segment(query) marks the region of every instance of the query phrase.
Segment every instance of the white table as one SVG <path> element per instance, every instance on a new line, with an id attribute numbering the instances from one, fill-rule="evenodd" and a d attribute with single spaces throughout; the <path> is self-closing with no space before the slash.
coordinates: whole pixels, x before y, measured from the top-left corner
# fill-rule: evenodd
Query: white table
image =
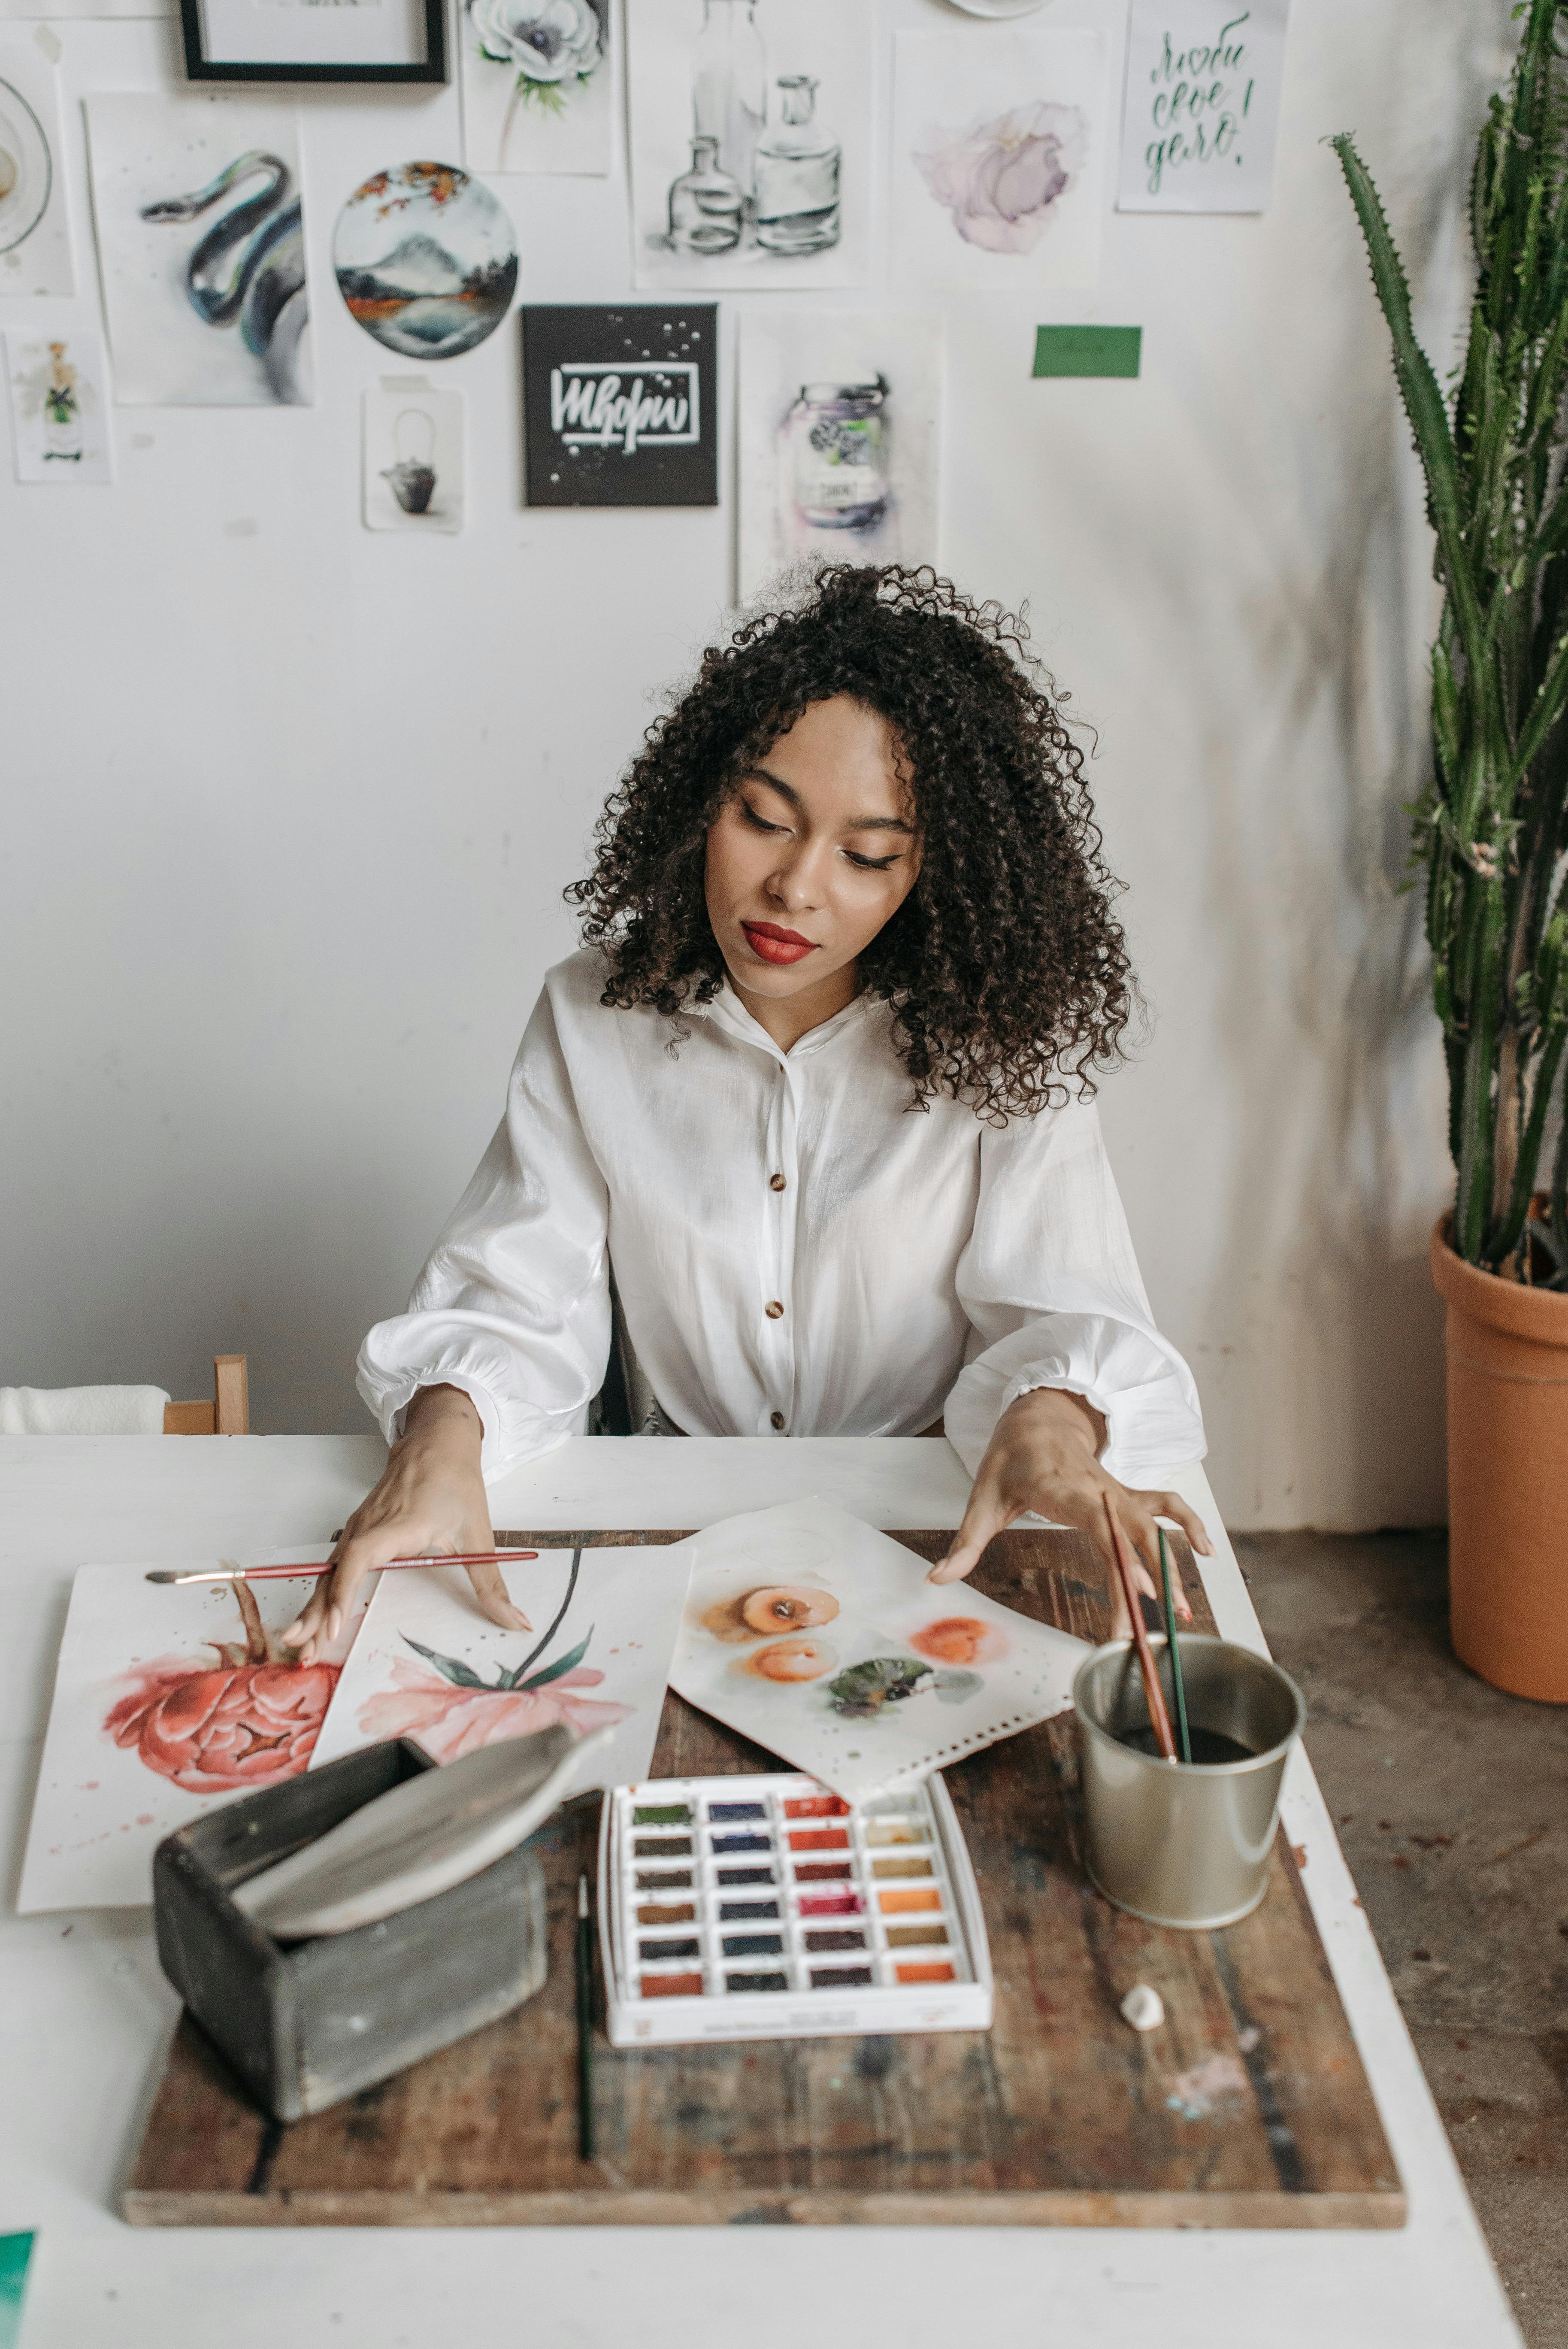
<path id="1" fill-rule="evenodd" d="M 0 1808 L 11 1857 L 7 1912 L 0 1927 L 0 2230 L 38 2228 L 24 2349 L 622 2349 L 793 2348 L 829 2321 L 877 2312 L 899 2349 L 940 2349 L 972 2341 L 1079 2349 L 1140 2333 L 1193 2349 L 1482 2349 L 1520 2341 L 1309 1767 L 1299 1758 L 1286 1785 L 1285 1825 L 1307 1855 L 1304 1878 L 1409 2198 L 1410 2223 L 1401 2232 L 995 2231 L 912 2238 L 899 2230 L 134 2230 L 113 2211 L 176 2012 L 143 1910 L 17 1919 L 10 1914 L 72 1568 L 85 1562 L 255 1551 L 329 1535 L 374 1479 L 384 1454 L 366 1438 L 0 1439 Z M 690 1526 L 806 1494 L 830 1498 L 885 1526 L 956 1525 L 967 1488 L 960 1464 L 941 1441 L 583 1440 L 491 1488 L 495 1523 L 531 1527 Z M 1179 1480 L 1217 1545 L 1203 1576 L 1222 1633 L 1262 1651 L 1264 1640 L 1202 1474 L 1195 1469 Z"/>

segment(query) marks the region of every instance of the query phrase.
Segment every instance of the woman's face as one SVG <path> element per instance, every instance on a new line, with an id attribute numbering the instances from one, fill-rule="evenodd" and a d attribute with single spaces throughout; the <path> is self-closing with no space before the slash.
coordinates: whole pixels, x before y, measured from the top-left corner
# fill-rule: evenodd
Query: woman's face
<path id="1" fill-rule="evenodd" d="M 811 705 L 738 780 L 738 788 L 708 830 L 705 891 L 709 918 L 732 980 L 739 993 L 782 1004 L 817 989 L 851 999 L 856 958 L 903 904 L 917 878 L 922 854 L 911 802 L 896 772 L 893 732 L 884 718 L 841 694 Z"/>

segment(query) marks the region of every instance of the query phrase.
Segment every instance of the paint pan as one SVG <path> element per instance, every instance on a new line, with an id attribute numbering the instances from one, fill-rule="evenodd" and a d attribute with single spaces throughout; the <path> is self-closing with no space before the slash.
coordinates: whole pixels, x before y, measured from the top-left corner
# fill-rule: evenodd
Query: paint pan
<path id="1" fill-rule="evenodd" d="M 973 1870 L 941 1777 L 853 1806 L 805 1775 L 733 1776 L 643 1783 L 614 1791 L 603 1807 L 599 1860 L 599 1912 L 610 2040 L 614 2046 L 989 2028 L 994 1992 L 988 1947 Z"/>

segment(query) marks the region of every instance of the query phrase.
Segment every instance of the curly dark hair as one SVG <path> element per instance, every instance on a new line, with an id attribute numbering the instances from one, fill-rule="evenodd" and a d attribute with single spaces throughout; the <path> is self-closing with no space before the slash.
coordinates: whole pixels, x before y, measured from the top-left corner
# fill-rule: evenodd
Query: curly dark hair
<path id="1" fill-rule="evenodd" d="M 564 893 L 582 912 L 582 936 L 607 955 L 606 1007 L 652 1006 L 673 1018 L 717 995 L 726 972 L 705 905 L 705 836 L 744 771 L 813 703 L 845 694 L 888 720 L 923 843 L 923 864 L 913 892 L 858 959 L 861 985 L 892 1009 L 892 1040 L 922 1108 L 937 1094 L 964 1102 L 993 1124 L 1067 1099 L 1071 1078 L 1081 1094 L 1094 1092 L 1093 1071 L 1114 1063 L 1136 997 L 1078 748 L 1059 714 L 1062 697 L 1028 652 L 1026 619 L 968 597 L 928 568 L 837 564 L 820 570 L 804 591 L 745 621 L 727 644 L 706 650 L 696 677 L 655 723 L 596 825 L 596 868 Z"/>

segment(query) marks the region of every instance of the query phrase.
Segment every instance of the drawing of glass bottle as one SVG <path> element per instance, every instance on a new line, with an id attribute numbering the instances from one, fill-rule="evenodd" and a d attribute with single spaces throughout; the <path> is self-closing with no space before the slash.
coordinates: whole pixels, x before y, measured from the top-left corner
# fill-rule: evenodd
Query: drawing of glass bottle
<path id="1" fill-rule="evenodd" d="M 717 165 L 736 181 L 747 203 L 753 195 L 757 143 L 766 119 L 768 78 L 766 47 L 755 20 L 755 0 L 704 0 L 704 19 L 693 49 L 695 131 L 716 141 Z"/>
<path id="2" fill-rule="evenodd" d="M 671 184 L 668 198 L 669 242 L 676 251 L 702 255 L 714 254 L 732 248 L 740 242 L 743 194 L 735 178 L 717 166 L 717 143 L 711 136 L 698 135 L 694 138 L 692 168 Z"/>
<path id="3" fill-rule="evenodd" d="M 64 343 L 50 343 L 51 376 L 44 395 L 44 460 L 80 461 L 83 455 L 83 434 L 75 369 L 67 359 Z"/>
<path id="4" fill-rule="evenodd" d="M 817 80 L 806 75 L 790 75 L 779 78 L 783 120 L 758 141 L 756 156 L 756 223 L 758 243 L 768 251 L 782 254 L 807 254 L 836 245 L 840 236 L 841 146 L 813 117 Z"/>
<path id="5" fill-rule="evenodd" d="M 888 383 L 880 376 L 871 380 L 804 384 L 787 420 L 792 497 L 799 520 L 810 529 L 868 530 L 883 521 L 888 508 Z"/>

